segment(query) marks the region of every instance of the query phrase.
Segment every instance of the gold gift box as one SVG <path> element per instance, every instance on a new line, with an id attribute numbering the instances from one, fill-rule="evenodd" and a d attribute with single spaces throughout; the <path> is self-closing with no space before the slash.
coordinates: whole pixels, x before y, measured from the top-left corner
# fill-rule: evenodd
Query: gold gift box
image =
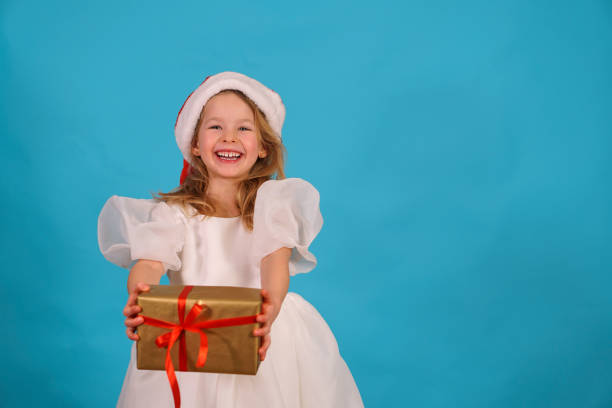
<path id="1" fill-rule="evenodd" d="M 186 338 L 187 371 L 241 374 L 256 375 L 260 361 L 258 350 L 261 342 L 261 336 L 253 336 L 253 330 L 261 324 L 253 323 L 234 326 L 203 329 L 208 339 L 208 352 L 205 366 L 196 367 L 200 342 L 200 334 L 185 330 L 183 334 Z M 225 286 L 193 286 L 186 299 L 184 318 L 196 303 L 205 307 L 195 322 L 254 315 L 261 313 L 261 289 Z M 178 298 L 185 286 L 175 285 L 150 285 L 150 291 L 141 293 L 137 302 L 142 308 L 141 315 L 156 319 L 178 324 L 180 320 L 178 314 Z M 156 338 L 172 330 L 158 327 L 142 323 L 137 331 L 140 338 L 137 343 L 137 365 L 138 369 L 165 370 L 165 363 L 167 348 L 156 346 Z M 173 345 L 170 353 L 175 371 L 180 371 L 179 362 L 180 340 Z"/>

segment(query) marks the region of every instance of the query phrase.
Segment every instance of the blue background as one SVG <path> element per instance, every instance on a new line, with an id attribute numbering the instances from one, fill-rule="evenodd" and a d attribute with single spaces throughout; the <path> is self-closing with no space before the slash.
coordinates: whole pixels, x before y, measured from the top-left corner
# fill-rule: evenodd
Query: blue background
<path id="1" fill-rule="evenodd" d="M 316 306 L 333 330 L 367 407 L 411 406 L 424 407 L 603 407 L 612 405 L 611 187 L 612 169 L 612 3 L 608 1 L 441 1 L 355 3 L 351 2 L 180 2 L 172 8 L 165 2 L 59 2 L 5 1 L 0 4 L 1 157 L 3 282 L 0 293 L 3 320 L 1 397 L 3 406 L 109 407 L 115 404 L 129 358 L 130 341 L 125 337 L 122 312 L 126 297 L 127 272 L 105 261 L 97 248 L 96 219 L 105 200 L 113 194 L 149 198 L 150 192 L 167 191 L 177 186 L 182 161 L 172 133 L 176 115 L 187 95 L 208 75 L 227 70 L 244 72 L 281 93 L 288 111 L 283 134 L 288 151 L 287 176 L 305 178 L 320 190 L 324 227 L 311 248 L 320 261 L 313 273 L 292 278 L 291 287 Z"/>

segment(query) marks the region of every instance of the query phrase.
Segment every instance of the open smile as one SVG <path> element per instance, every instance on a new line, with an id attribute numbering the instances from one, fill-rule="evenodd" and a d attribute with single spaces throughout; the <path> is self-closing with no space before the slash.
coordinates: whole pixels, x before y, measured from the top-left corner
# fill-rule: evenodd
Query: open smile
<path id="1" fill-rule="evenodd" d="M 241 160 L 243 156 L 243 154 L 236 152 L 216 152 L 215 155 L 218 161 L 222 163 L 227 164 L 235 163 Z"/>

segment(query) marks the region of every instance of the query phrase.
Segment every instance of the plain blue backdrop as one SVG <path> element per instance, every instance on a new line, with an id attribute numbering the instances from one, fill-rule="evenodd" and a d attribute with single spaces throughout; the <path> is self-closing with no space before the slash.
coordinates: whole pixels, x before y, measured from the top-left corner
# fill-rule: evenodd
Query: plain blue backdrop
<path id="1" fill-rule="evenodd" d="M 97 216 L 105 200 L 113 194 L 142 198 L 177 187 L 182 159 L 173 137 L 174 120 L 185 98 L 207 76 L 227 69 L 251 75 L 281 94 L 288 110 L 283 135 L 288 152 L 287 176 L 305 178 L 320 191 L 324 226 L 311 248 L 320 263 L 312 273 L 292 278 L 291 288 L 310 301 L 330 324 L 367 407 L 612 407 L 612 191 L 612 3 L 608 1 L 437 1 L 407 2 L 177 2 L 2 1 L 0 43 L 2 214 L 0 309 L 2 316 L 0 406 L 105 407 L 114 406 L 128 365 L 130 341 L 125 337 L 122 312 L 126 299 L 127 272 L 107 262 L 98 251 L 96 229 Z"/>

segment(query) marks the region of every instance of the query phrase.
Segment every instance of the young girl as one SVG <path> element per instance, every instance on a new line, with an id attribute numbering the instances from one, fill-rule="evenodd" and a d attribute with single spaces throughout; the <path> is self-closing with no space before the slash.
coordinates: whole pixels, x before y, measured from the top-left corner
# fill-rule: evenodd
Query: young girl
<path id="1" fill-rule="evenodd" d="M 176 372 L 183 407 L 318 408 L 362 407 L 363 403 L 350 371 L 341 356 L 334 335 L 316 309 L 299 295 L 288 290 L 290 276 L 311 271 L 316 266 L 316 257 L 307 249 L 322 227 L 318 191 L 304 179 L 284 177 L 284 147 L 280 138 L 286 110 L 279 95 L 254 79 L 235 72 L 224 72 L 209 77 L 188 97 L 179 112 L 175 126 L 176 140 L 185 160 L 180 186 L 172 192 L 159 194 L 153 201 L 113 196 L 104 205 L 98 220 L 99 247 L 107 260 L 130 270 L 127 284 L 129 296 L 124 311 L 127 336 L 132 340 L 138 340 L 137 328 L 143 321 L 136 300 L 139 293 L 149 290 L 149 284 L 157 284 L 166 272 L 172 285 L 242 286 L 262 289 L 262 313 L 256 318 L 262 325 L 252 333 L 263 338 L 260 353 L 261 363 L 257 375 Z M 135 343 L 117 407 L 171 407 L 174 401 L 165 371 L 137 370 Z"/>

